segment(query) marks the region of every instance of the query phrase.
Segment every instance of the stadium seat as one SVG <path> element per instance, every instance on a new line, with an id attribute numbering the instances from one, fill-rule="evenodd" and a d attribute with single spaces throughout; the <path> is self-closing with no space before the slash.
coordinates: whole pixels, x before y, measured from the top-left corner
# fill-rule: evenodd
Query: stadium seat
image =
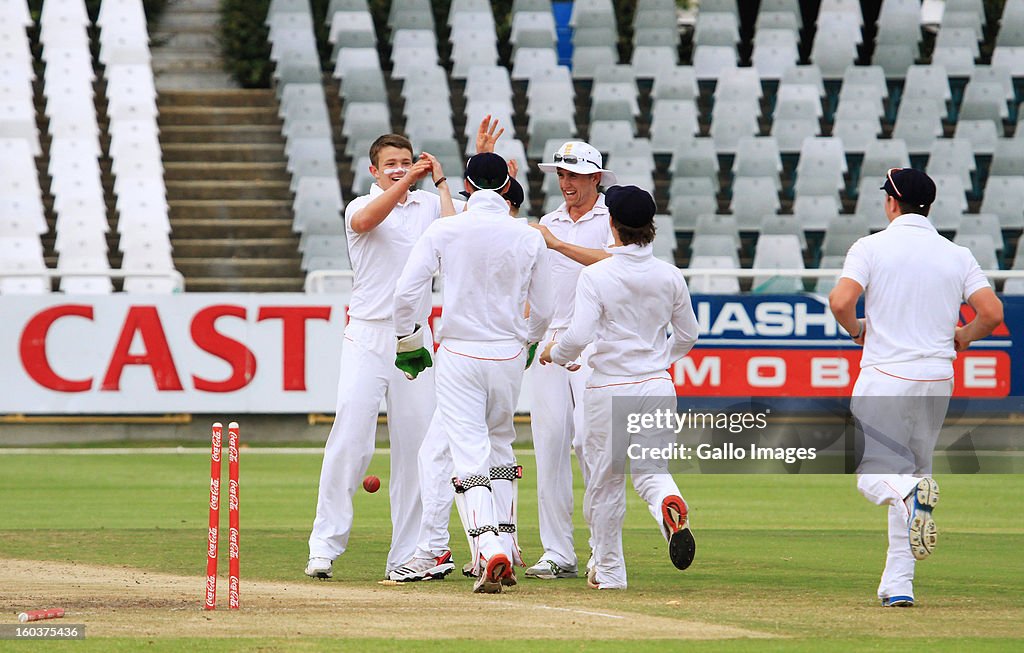
<path id="1" fill-rule="evenodd" d="M 925 172 L 934 179 L 938 176 L 952 175 L 960 178 L 964 188 L 972 188 L 972 174 L 976 168 L 974 157 L 970 142 L 961 138 L 936 140 L 931 150 L 927 166 Z"/>
<path id="2" fill-rule="evenodd" d="M 991 236 L 984 234 L 966 234 L 962 235 L 958 234 L 954 239 L 954 243 L 970 249 L 982 270 L 995 270 L 999 269 L 998 258 L 996 244 Z"/>
<path id="3" fill-rule="evenodd" d="M 701 256 L 705 256 L 728 257 L 733 263 L 735 268 L 740 268 L 736 244 L 734 240 L 731 236 L 714 234 L 706 235 L 698 234 L 693 237 L 690 246 L 692 259 Z"/>
<path id="4" fill-rule="evenodd" d="M 796 215 L 786 214 L 781 214 L 777 215 L 764 215 L 758 229 L 759 237 L 779 235 L 791 235 L 796 236 L 801 250 L 807 250 L 807 243 L 805 233 L 805 227 Z"/>
<path id="5" fill-rule="evenodd" d="M 1000 224 L 999 217 L 993 214 L 982 213 L 980 214 L 965 214 L 957 231 L 957 235 L 969 235 L 980 234 L 989 236 L 993 242 L 997 253 L 1001 256 L 1004 250 L 1004 242 Z"/>
<path id="6" fill-rule="evenodd" d="M 776 190 L 781 190 L 782 186 L 779 174 L 783 168 L 778 144 L 773 137 L 745 137 L 738 142 L 733 167 L 733 174 L 737 177 L 774 177 Z"/>
<path id="7" fill-rule="evenodd" d="M 511 80 L 530 80 L 539 75 L 544 71 L 557 68 L 558 66 L 557 56 L 554 50 L 549 48 L 519 48 L 513 55 L 513 65 L 511 75 Z"/>
<path id="8" fill-rule="evenodd" d="M 604 46 L 585 46 L 574 48 L 572 58 L 572 73 L 573 79 L 591 80 L 599 69 L 608 66 L 614 66 L 618 61 L 618 54 L 612 45 Z"/>
<path id="9" fill-rule="evenodd" d="M 654 100 L 667 100 L 671 99 L 684 100 L 696 100 L 699 96 L 699 92 L 695 70 L 692 66 L 676 66 L 659 72 L 655 78 L 652 86 L 651 95 Z"/>
<path id="10" fill-rule="evenodd" d="M 872 64 L 881 67 L 887 79 L 903 79 L 908 68 L 914 64 L 919 55 L 917 42 L 900 41 L 893 43 L 877 43 L 872 58 Z"/>
<path id="11" fill-rule="evenodd" d="M 1024 196 L 1024 176 L 1002 177 L 990 176 L 987 181 L 980 209 L 982 213 L 988 213 L 996 215 L 1002 229 L 1019 229 L 1024 228 L 1024 204 L 1021 200 Z"/>
<path id="12" fill-rule="evenodd" d="M 717 192 L 719 186 L 718 175 L 718 160 L 713 140 L 709 138 L 696 138 L 691 141 L 681 145 L 673 152 L 671 168 L 674 181 L 681 178 L 705 178 L 711 181 L 713 189 Z"/>
<path id="13" fill-rule="evenodd" d="M 740 235 L 740 230 L 736 218 L 731 215 L 707 214 L 697 216 L 694 228 L 694 235 L 720 235 L 732 237 L 734 241 L 734 246 L 736 250 L 740 249 L 741 244 Z"/>
<path id="14" fill-rule="evenodd" d="M 694 294 L 704 293 L 711 294 L 731 294 L 740 292 L 739 280 L 737 276 L 688 274 L 687 281 L 690 292 Z M 739 267 L 734 253 L 732 256 L 698 255 L 691 257 L 689 267 L 692 270 L 708 269 L 715 270 L 738 270 Z"/>
<path id="15" fill-rule="evenodd" d="M 698 80 L 717 80 L 727 77 L 738 69 L 737 64 L 737 53 L 734 47 L 699 45 L 694 48 L 692 64 Z"/>
<path id="16" fill-rule="evenodd" d="M 834 218 L 840 213 L 841 205 L 837 194 L 831 195 L 797 195 L 793 204 L 793 213 L 805 230 L 816 231 L 823 231 Z"/>
<path id="17" fill-rule="evenodd" d="M 803 269 L 804 265 L 799 240 L 796 235 L 764 235 L 757 240 L 752 267 L 756 269 Z M 756 276 L 753 281 L 752 292 L 788 293 L 803 291 L 803 281 L 799 278 L 793 277 Z"/>
<path id="18" fill-rule="evenodd" d="M 732 187 L 732 195 L 731 210 L 741 231 L 759 231 L 764 217 L 776 213 L 780 207 L 780 201 L 776 187 L 777 177 L 737 177 L 734 181 Z"/>

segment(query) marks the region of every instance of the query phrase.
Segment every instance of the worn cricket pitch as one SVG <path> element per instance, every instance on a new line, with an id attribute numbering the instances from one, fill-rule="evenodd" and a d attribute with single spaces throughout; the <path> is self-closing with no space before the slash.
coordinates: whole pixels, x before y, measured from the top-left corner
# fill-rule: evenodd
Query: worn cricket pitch
<path id="1" fill-rule="evenodd" d="M 423 596 L 407 585 L 372 588 L 329 583 L 245 582 L 242 609 L 236 612 L 219 607 L 215 613 L 200 609 L 198 598 L 205 579 L 138 570 L 93 565 L 0 559 L 0 612 L 11 615 L 27 606 L 59 606 L 66 609 L 65 622 L 87 624 L 88 637 L 285 637 L 308 636 L 343 638 L 369 637 L 421 639 L 426 631 L 434 638 L 456 638 L 475 631 L 480 623 L 498 615 L 503 629 L 492 631 L 495 638 L 514 631 L 518 637 L 542 639 L 712 639 L 763 637 L 767 634 L 742 628 L 614 610 L 589 610 L 556 606 L 516 597 L 516 589 L 494 596 L 448 595 L 442 605 L 424 609 Z"/>

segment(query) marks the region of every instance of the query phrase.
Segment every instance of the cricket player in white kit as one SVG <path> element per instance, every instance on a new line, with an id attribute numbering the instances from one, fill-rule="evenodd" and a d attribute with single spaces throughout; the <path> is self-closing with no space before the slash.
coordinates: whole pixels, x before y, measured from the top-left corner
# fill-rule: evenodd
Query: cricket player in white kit
<path id="1" fill-rule="evenodd" d="M 877 593 L 883 607 L 908 607 L 914 604 L 913 580 L 916 562 L 931 554 L 937 542 L 937 530 L 932 512 L 939 498 L 939 485 L 931 478 L 932 456 L 953 389 L 953 360 L 973 341 L 987 336 L 1002 322 L 1002 306 L 971 252 L 941 236 L 926 217 L 935 198 L 935 184 L 925 173 L 912 169 L 890 169 L 881 188 L 886 192 L 885 211 L 889 224 L 884 231 L 859 239 L 848 251 L 841 278 L 830 295 L 830 307 L 837 320 L 863 350 L 860 374 L 854 386 L 851 408 L 863 438 L 863 453 L 858 468 L 858 489 L 872 503 L 888 506 L 888 555 Z M 957 327 L 960 305 L 965 301 L 978 311 L 974 320 L 962 328 Z M 865 319 L 857 319 L 856 306 L 862 293 L 865 299 Z"/>
<path id="2" fill-rule="evenodd" d="M 585 364 L 591 349 L 587 349 L 568 368 L 559 366 L 534 366 L 531 371 L 531 425 L 537 465 L 538 506 L 540 535 L 544 551 L 539 560 L 524 573 L 528 577 L 544 579 L 573 578 L 579 574 L 573 534 L 573 490 L 571 456 L 575 449 L 585 484 L 588 474 L 582 449 L 583 415 L 583 396 L 591 368 Z M 555 310 L 545 341 L 557 340 L 571 322 L 578 276 L 585 266 L 608 257 L 604 248 L 612 243 L 605 198 L 598 188 L 616 183 L 614 173 L 603 168 L 603 157 L 597 149 L 585 142 L 573 141 L 563 144 L 553 156 L 552 162 L 539 164 L 541 170 L 557 174 L 564 201 L 559 207 L 541 218 L 539 227 L 550 250 Z"/>
<path id="3" fill-rule="evenodd" d="M 394 365 L 394 329 L 392 325 L 392 297 L 400 269 L 417 239 L 440 215 L 454 213 L 444 174 L 438 161 L 426 153 L 415 159 L 410 141 L 392 133 L 378 138 L 370 148 L 371 172 L 376 180 L 369 194 L 352 200 L 346 208 L 345 222 L 354 277 L 341 358 L 336 416 L 325 447 L 314 523 L 309 540 L 309 559 L 305 572 L 310 577 L 325 579 L 333 576 L 333 561 L 346 550 L 353 520 L 352 498 L 366 472 L 374 450 L 378 411 L 381 401 L 386 398 L 391 449 L 391 469 L 389 487 L 393 532 L 384 575 L 413 556 L 422 511 L 417 471 L 417 453 L 434 410 L 434 378 L 429 372 L 410 383 Z M 425 324 L 431 310 L 430 287 L 415 296 L 411 310 L 417 322 L 424 324 L 424 339 L 430 341 Z M 430 175 L 444 197 L 411 188 L 415 183 Z"/>
<path id="4" fill-rule="evenodd" d="M 450 566 L 452 558 L 449 546 L 449 524 L 454 495 L 454 490 L 450 482 L 452 475 L 452 461 L 447 435 L 440 426 L 440 421 L 436 413 L 421 446 L 419 454 L 419 471 L 423 510 L 416 554 L 414 558 L 390 572 L 388 578 L 400 582 L 413 582 L 422 580 L 443 578 Z M 510 162 L 509 171 L 510 179 L 508 189 L 502 196 L 509 208 L 510 217 L 516 218 L 524 198 L 524 191 L 514 177 L 513 166 Z M 492 466 L 491 473 L 492 483 L 512 474 L 521 475 L 521 469 L 517 466 L 513 471 Z M 512 536 L 517 526 L 510 518 L 498 524 L 503 538 Z M 463 574 L 475 578 L 478 565 L 473 560 L 463 565 Z M 512 561 L 521 565 L 521 558 Z M 523 224 L 527 224 L 527 219 L 519 219 Z M 518 554 L 518 541 L 514 550 Z"/>
<path id="5" fill-rule="evenodd" d="M 416 311 L 417 297 L 430 286 L 431 276 L 440 269 L 445 293 L 436 370 L 437 417 L 448 438 L 455 476 L 456 502 L 473 549 L 471 558 L 482 566 L 473 592 L 498 593 L 503 585 L 513 583 L 514 537 L 499 537 L 498 524 L 515 515 L 512 479 L 491 480 L 492 467 L 516 468 L 512 444 L 515 437 L 513 417 L 522 377 L 535 345 L 543 335 L 550 320 L 552 301 L 548 281 L 544 239 L 539 233 L 509 215 L 508 206 L 500 194 L 509 184 L 507 163 L 495 153 L 474 155 L 467 166 L 465 187 L 471 195 L 465 212 L 432 225 L 415 245 L 398 282 L 394 297 L 394 326 L 399 337 L 396 364 L 412 374 L 430 364 L 428 345 L 417 338 L 422 328 Z M 527 301 L 532 308 L 529 319 L 522 316 Z"/>
<path id="6" fill-rule="evenodd" d="M 585 413 L 583 448 L 589 474 L 584 497 L 584 513 L 591 530 L 594 563 L 588 570 L 588 586 L 597 589 L 626 589 L 627 581 L 622 545 L 622 528 L 626 509 L 624 460 L 614 461 L 613 450 L 625 451 L 626 447 L 615 447 L 615 439 L 629 436 L 613 431 L 613 397 L 633 397 L 642 413 L 677 409 L 675 387 L 666 370 L 694 346 L 699 329 L 683 274 L 674 266 L 653 257 L 655 202 L 648 192 L 634 186 L 612 186 L 605 194 L 615 246 L 607 248 L 611 256 L 580 271 L 571 324 L 557 341 L 547 343 L 540 362 L 570 365 L 591 341 L 595 347 L 587 362 L 593 369 L 584 395 Z M 665 463 L 632 468 L 633 484 L 668 539 L 670 559 L 677 568 L 686 569 L 692 562 L 696 547 L 688 524 L 688 508 Z M 675 441 L 671 428 L 632 438 L 646 450 L 661 449 Z"/>

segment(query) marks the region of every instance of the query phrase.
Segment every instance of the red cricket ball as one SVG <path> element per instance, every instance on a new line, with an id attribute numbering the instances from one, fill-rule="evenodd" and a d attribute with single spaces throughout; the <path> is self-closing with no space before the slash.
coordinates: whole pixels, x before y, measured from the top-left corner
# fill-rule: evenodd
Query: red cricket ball
<path id="1" fill-rule="evenodd" d="M 363 482 L 363 486 L 364 490 L 370 493 L 374 493 L 378 491 L 381 485 L 380 479 L 376 476 L 371 475 L 364 478 Z"/>

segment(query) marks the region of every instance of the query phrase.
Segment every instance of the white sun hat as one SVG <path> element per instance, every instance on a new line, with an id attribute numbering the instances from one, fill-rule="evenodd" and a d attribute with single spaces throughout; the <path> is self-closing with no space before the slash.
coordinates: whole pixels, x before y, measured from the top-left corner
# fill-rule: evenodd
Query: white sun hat
<path id="1" fill-rule="evenodd" d="M 563 144 L 553 156 L 553 163 L 541 163 L 537 165 L 543 172 L 554 172 L 558 167 L 579 174 L 587 174 L 602 173 L 600 185 L 609 186 L 616 184 L 616 177 L 614 173 L 603 168 L 603 158 L 599 150 L 586 142 L 578 141 L 571 141 Z"/>

